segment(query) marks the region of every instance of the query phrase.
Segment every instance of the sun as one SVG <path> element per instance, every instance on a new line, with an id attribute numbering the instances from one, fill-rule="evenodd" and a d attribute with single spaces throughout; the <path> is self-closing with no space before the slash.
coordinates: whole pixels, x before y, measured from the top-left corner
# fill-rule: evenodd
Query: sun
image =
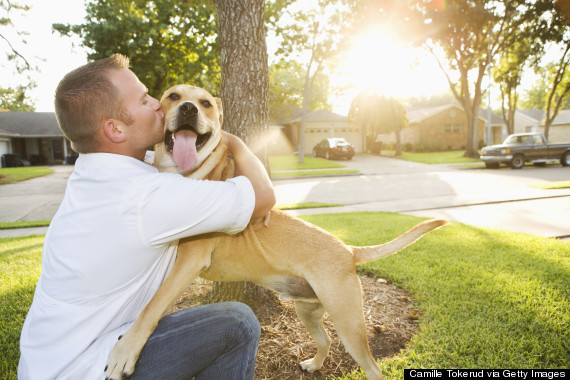
<path id="1" fill-rule="evenodd" d="M 394 33 L 388 30 L 374 29 L 354 39 L 341 64 L 340 76 L 346 87 L 351 87 L 358 91 L 373 88 L 383 95 L 399 97 L 421 96 L 440 92 L 447 88 L 447 83 L 443 74 L 439 69 L 435 60 L 426 52 L 419 49 L 406 46 L 399 42 Z"/>

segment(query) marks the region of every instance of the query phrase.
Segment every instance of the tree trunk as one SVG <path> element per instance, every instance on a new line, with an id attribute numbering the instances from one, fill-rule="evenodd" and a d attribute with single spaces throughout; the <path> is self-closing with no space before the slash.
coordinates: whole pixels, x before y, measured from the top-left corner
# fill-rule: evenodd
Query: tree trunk
<path id="1" fill-rule="evenodd" d="M 214 0 L 217 11 L 218 33 L 218 45 L 220 52 L 220 59 L 222 78 L 220 91 L 223 104 L 224 116 L 223 128 L 243 139 L 250 148 L 261 158 L 266 161 L 266 150 L 265 145 L 262 141 L 267 128 L 268 120 L 268 90 L 269 86 L 268 63 L 264 24 L 264 0 Z"/>
<path id="2" fill-rule="evenodd" d="M 223 105 L 223 129 L 240 137 L 268 168 L 267 150 L 264 140 L 268 122 L 268 89 L 269 85 L 268 64 L 264 24 L 264 0 L 215 0 L 218 26 L 218 41 L 222 78 L 220 91 Z M 239 282 L 241 283 L 215 283 L 212 291 L 211 300 L 217 302 L 233 300 L 243 302 L 253 306 L 260 301 L 275 299 L 273 293 L 251 283 Z"/>

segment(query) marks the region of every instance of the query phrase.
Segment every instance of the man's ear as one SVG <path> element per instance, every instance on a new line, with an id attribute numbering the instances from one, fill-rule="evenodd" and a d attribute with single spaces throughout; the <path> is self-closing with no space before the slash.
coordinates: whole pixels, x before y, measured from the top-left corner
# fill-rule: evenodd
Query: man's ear
<path id="1" fill-rule="evenodd" d="M 221 126 L 222 124 L 223 116 L 223 112 L 222 101 L 220 98 L 216 97 L 214 98 L 215 100 L 218 108 L 219 114 L 219 120 Z"/>
<path id="2" fill-rule="evenodd" d="M 124 124 L 119 121 L 115 119 L 108 119 L 104 121 L 103 127 L 103 131 L 106 138 L 110 141 L 114 143 L 123 143 L 126 139 L 126 135 L 125 131 Z"/>

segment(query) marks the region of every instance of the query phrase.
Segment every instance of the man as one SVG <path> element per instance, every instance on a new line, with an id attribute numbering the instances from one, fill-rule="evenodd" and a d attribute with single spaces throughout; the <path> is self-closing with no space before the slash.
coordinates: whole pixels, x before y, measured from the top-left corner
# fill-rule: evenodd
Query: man
<path id="1" fill-rule="evenodd" d="M 142 161 L 148 147 L 163 140 L 163 115 L 159 101 L 148 95 L 145 87 L 128 67 L 128 58 L 115 54 L 108 58 L 90 63 L 67 74 L 56 89 L 55 103 L 59 126 L 79 154 L 73 174 L 69 178 L 65 196 L 46 234 L 42 259 L 42 272 L 21 336 L 21 354 L 18 372 L 19 379 L 102 379 L 108 356 L 115 343 L 130 326 L 166 277 L 175 259 L 178 239 L 213 231 L 236 233 L 244 229 L 250 220 L 266 215 L 275 202 L 272 185 L 262 165 L 238 138 L 229 134 L 223 134 L 236 160 L 236 173 L 240 176 L 225 182 L 190 180 L 178 175 L 162 173 Z M 132 379 L 252 379 L 260 330 L 259 323 L 249 308 L 238 302 L 197 307 L 164 317 L 142 351 Z"/>

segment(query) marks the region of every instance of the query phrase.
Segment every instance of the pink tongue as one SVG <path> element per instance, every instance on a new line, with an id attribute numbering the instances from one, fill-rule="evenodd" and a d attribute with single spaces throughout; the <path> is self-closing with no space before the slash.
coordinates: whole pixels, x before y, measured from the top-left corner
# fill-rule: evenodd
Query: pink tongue
<path id="1" fill-rule="evenodd" d="M 191 131 L 187 130 L 183 130 L 175 133 L 175 139 L 173 147 L 173 156 L 174 160 L 179 168 L 184 171 L 191 169 L 194 165 L 197 159 L 196 144 L 197 134 Z"/>

